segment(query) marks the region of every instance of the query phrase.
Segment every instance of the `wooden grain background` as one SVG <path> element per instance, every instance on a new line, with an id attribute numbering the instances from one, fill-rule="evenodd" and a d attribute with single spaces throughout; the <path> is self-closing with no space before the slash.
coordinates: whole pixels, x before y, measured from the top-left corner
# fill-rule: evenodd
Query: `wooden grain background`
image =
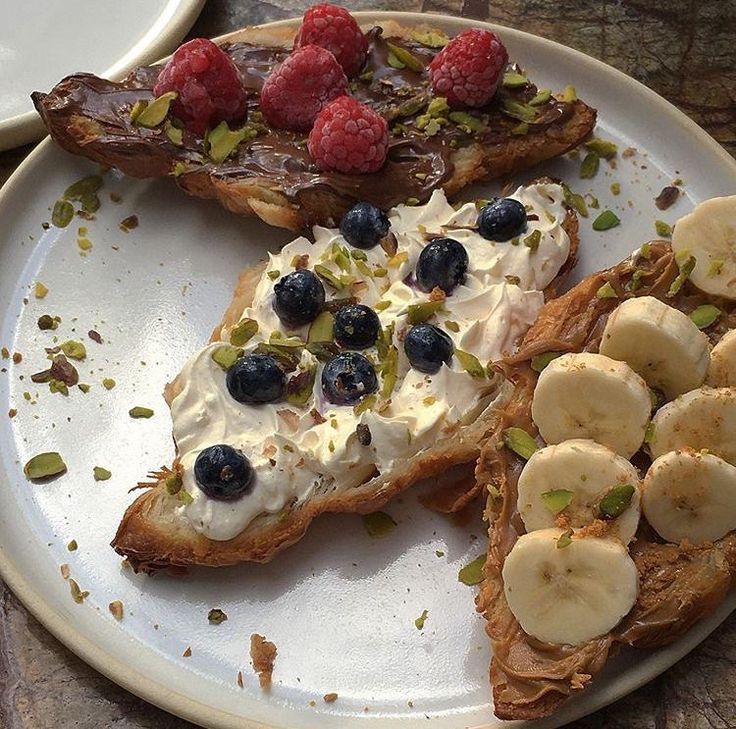
<path id="1" fill-rule="evenodd" d="M 602 60 L 647 84 L 693 118 L 731 153 L 736 156 L 736 0 L 514 0 L 489 3 L 482 0 L 395 0 L 388 2 L 343 2 L 351 9 L 375 9 L 441 12 L 496 22 L 518 28 L 561 42 Z M 0 729 L 107 729 L 189 729 L 191 725 L 149 705 L 107 680 L 70 653 L 33 618 L 0 582 Z M 697 649 L 657 679 L 622 700 L 570 726 L 574 729 L 736 729 L 736 618 L 734 614 Z M 306 0 L 209 0 L 190 36 L 214 36 L 251 24 L 300 15 L 311 3 Z M 32 147 L 0 153 L 0 184 L 6 180 Z"/>

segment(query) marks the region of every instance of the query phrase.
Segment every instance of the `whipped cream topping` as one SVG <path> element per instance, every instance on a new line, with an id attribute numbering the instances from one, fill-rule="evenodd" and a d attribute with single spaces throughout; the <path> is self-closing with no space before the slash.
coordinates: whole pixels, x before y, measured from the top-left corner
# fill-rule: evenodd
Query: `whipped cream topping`
<path id="1" fill-rule="evenodd" d="M 472 354 L 484 365 L 506 354 L 533 322 L 544 301 L 542 290 L 553 280 L 569 255 L 570 241 L 561 224 L 566 214 L 561 186 L 547 183 L 519 188 L 512 196 L 528 208 L 528 229 L 519 240 L 498 243 L 486 240 L 473 230 L 478 212 L 470 202 L 455 210 L 437 190 L 425 206 L 397 206 L 389 215 L 398 250 L 392 258 L 379 246 L 365 252 L 364 265 L 377 275 L 364 275 L 354 261 L 349 265 L 356 282 L 338 293 L 325 284 L 328 299 L 352 295 L 367 306 L 376 307 L 383 328 L 392 332 L 392 343 L 398 351 L 397 381 L 390 399 L 357 414 L 352 406 L 337 406 L 326 400 L 320 387 L 321 363 L 303 348 L 299 368 L 317 367 L 313 395 L 304 407 L 285 402 L 251 406 L 236 402 L 227 391 L 224 372 L 211 355 L 223 342 L 209 345 L 189 359 L 180 376 L 183 388 L 172 404 L 173 431 L 180 458 L 184 488 L 193 500 L 178 511 L 199 532 L 216 541 L 236 537 L 257 515 L 277 513 L 293 502 L 302 502 L 315 492 L 354 487 L 375 475 L 391 472 L 416 452 L 429 448 L 460 425 L 472 422 L 499 396 L 496 379 L 470 376 L 455 356 L 435 374 L 428 375 L 412 369 L 402 348 L 409 305 L 428 301 L 428 295 L 410 284 L 420 252 L 431 238 L 445 236 L 459 240 L 467 249 L 469 264 L 465 282 L 454 289 L 432 321 L 451 337 L 456 348 Z M 256 320 L 259 331 L 243 347 L 246 354 L 277 332 L 306 340 L 309 326 L 287 331 L 272 308 L 273 287 L 278 277 L 293 272 L 296 257 L 309 256 L 308 267 L 320 264 L 337 276 L 345 275 L 331 255 L 335 244 L 351 249 L 336 229 L 314 228 L 315 243 L 301 236 L 284 247 L 280 253 L 270 255 L 266 270 L 274 276 L 263 275 L 242 318 Z M 256 471 L 253 490 L 233 503 L 211 499 L 198 488 L 192 468 L 201 449 L 223 442 L 243 451 Z M 362 422 L 371 432 L 371 445 L 360 445 L 355 429 Z M 538 247 L 525 246 L 524 239 L 539 230 Z M 377 360 L 375 346 L 362 353 Z M 228 341 L 230 332 L 222 331 L 222 340 Z"/>

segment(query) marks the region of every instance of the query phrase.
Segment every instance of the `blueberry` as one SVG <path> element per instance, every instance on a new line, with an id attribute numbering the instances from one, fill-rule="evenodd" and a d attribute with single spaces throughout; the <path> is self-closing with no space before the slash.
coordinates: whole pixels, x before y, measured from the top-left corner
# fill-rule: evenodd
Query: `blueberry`
<path id="1" fill-rule="evenodd" d="M 336 341 L 343 347 L 361 349 L 375 345 L 378 336 L 380 324 L 377 314 L 368 306 L 360 304 L 352 304 L 343 307 L 336 313 L 334 321 L 334 333 Z"/>
<path id="2" fill-rule="evenodd" d="M 377 245 L 388 233 L 390 225 L 388 217 L 383 211 L 367 202 L 360 202 L 351 208 L 343 217 L 340 224 L 340 232 L 348 243 L 356 248 L 369 249 Z"/>
<path id="3" fill-rule="evenodd" d="M 346 352 L 337 355 L 328 361 L 323 370 L 321 380 L 323 393 L 330 402 L 340 405 L 351 405 L 357 403 L 363 396 L 376 392 L 378 385 L 377 376 L 374 368 L 370 361 L 362 355 L 355 352 Z"/>
<path id="4" fill-rule="evenodd" d="M 448 335 L 437 327 L 429 324 L 419 324 L 412 327 L 405 336 L 404 345 L 405 352 L 412 366 L 419 371 L 432 374 L 437 372 L 443 364 L 451 359 L 454 349 L 452 341 Z"/>
<path id="5" fill-rule="evenodd" d="M 267 354 L 250 354 L 238 359 L 228 371 L 226 377 L 226 385 L 231 396 L 238 402 L 250 404 L 257 404 L 273 402 L 280 399 L 284 391 L 286 378 L 284 373 L 272 356 Z"/>
<path id="6" fill-rule="evenodd" d="M 453 289 L 464 281 L 469 261 L 467 252 L 462 244 L 452 238 L 438 238 L 431 241 L 421 252 L 416 268 L 416 279 L 419 286 L 423 291 L 428 292 L 437 287 L 441 288 L 448 296 Z"/>
<path id="7" fill-rule="evenodd" d="M 526 231 L 527 225 L 527 213 L 522 203 L 511 198 L 501 198 L 488 203 L 480 212 L 477 219 L 478 232 L 486 239 L 500 242 L 510 240 Z"/>
<path id="8" fill-rule="evenodd" d="M 225 501 L 231 501 L 239 498 L 251 490 L 255 474 L 250 462 L 240 451 L 224 444 L 218 444 L 206 448 L 199 453 L 194 464 L 194 472 L 195 478 L 201 490 L 210 498 Z"/>
<path id="9" fill-rule="evenodd" d="M 274 286 L 274 292 L 273 307 L 280 320 L 288 327 L 295 328 L 309 323 L 314 320 L 321 310 L 325 301 L 325 292 L 322 282 L 312 271 L 305 269 L 300 269 L 281 278 Z"/>

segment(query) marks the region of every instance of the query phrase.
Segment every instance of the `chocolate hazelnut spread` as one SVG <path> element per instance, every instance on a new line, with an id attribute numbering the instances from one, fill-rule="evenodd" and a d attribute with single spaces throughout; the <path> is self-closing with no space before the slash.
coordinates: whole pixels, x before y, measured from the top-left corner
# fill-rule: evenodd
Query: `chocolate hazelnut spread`
<path id="1" fill-rule="evenodd" d="M 588 277 L 567 294 L 546 304 L 538 319 L 526 335 L 517 353 L 501 366 L 516 388 L 499 424 L 483 449 L 477 471 L 478 481 L 496 489 L 501 496 L 489 500 L 490 540 L 485 580 L 478 598 L 478 609 L 487 615 L 487 631 L 494 647 L 491 672 L 497 716 L 504 718 L 536 718 L 550 713 L 575 690 L 583 687 L 603 666 L 609 654 L 621 646 L 656 647 L 677 639 L 721 602 L 736 576 L 736 534 L 732 533 L 710 545 L 664 544 L 643 520 L 630 550 L 639 574 L 639 595 L 632 612 L 610 633 L 578 646 L 555 645 L 541 642 L 524 633 L 507 605 L 500 574 L 506 557 L 525 528 L 517 510 L 517 482 L 525 462 L 508 449 L 496 449 L 501 431 L 510 426 L 520 427 L 533 435 L 537 433 L 531 415 L 531 403 L 538 375 L 529 367 L 532 356 L 551 351 L 597 351 L 606 319 L 621 299 L 596 297 L 596 292 L 606 281 L 618 292 L 630 292 L 634 270 L 644 271 L 635 294 L 656 296 L 687 314 L 703 303 L 716 303 L 724 314 L 708 333 L 714 343 L 736 325 L 736 304 L 723 300 L 715 302 L 687 282 L 672 299 L 665 296 L 679 271 L 668 243 L 654 241 L 649 248 L 649 258 L 628 259 L 610 269 Z M 643 452 L 633 462 L 645 471 L 649 461 Z"/>
<path id="2" fill-rule="evenodd" d="M 473 111 L 488 118 L 483 130 L 473 132 L 456 123 L 446 123 L 430 135 L 405 121 L 425 111 L 431 96 L 427 74 L 390 64 L 388 43 L 402 46 L 426 67 L 438 51 L 411 40 L 383 37 L 380 27 L 369 30 L 369 53 L 362 75 L 351 83 L 351 93 L 386 117 L 393 127 L 386 165 L 378 173 L 359 175 L 320 172 L 308 154 L 305 135 L 269 127 L 259 120 L 260 134 L 249 142 L 242 143 L 231 157 L 218 165 L 207 159 L 202 138 L 184 130 L 181 147 L 171 142 L 160 127 L 151 129 L 132 124 L 130 110 L 137 100 L 150 100 L 160 66 L 135 69 L 121 84 L 83 73 L 66 77 L 48 94 L 36 92 L 31 96 L 53 138 L 66 149 L 137 177 L 175 176 L 180 187 L 195 194 L 205 188 L 202 175 L 228 181 L 266 180 L 281 190 L 292 203 L 300 204 L 303 192 L 324 189 L 349 204 L 361 199 L 387 208 L 412 198 L 422 202 L 453 175 L 453 156 L 456 149 L 477 142 L 483 145 L 502 145 L 519 126 L 518 105 L 525 106 L 538 92 L 532 84 L 500 91 L 486 108 Z M 290 50 L 280 47 L 267 47 L 240 42 L 222 46 L 237 66 L 249 92 L 248 119 L 258 118 L 259 91 L 272 68 L 286 57 Z M 527 124 L 529 135 L 538 134 L 573 115 L 574 105 L 551 98 L 534 106 L 534 119 Z"/>

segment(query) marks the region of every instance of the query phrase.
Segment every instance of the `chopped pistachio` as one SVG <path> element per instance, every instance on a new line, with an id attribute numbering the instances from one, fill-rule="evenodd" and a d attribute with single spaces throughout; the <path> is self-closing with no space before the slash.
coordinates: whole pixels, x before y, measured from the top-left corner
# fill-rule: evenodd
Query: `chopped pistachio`
<path id="1" fill-rule="evenodd" d="M 63 194 L 63 199 L 74 200 L 81 200 L 83 197 L 97 193 L 103 185 L 103 180 L 101 176 L 97 175 L 88 176 L 76 181 L 66 188 Z"/>
<path id="2" fill-rule="evenodd" d="M 655 425 L 653 422 L 649 422 L 645 430 L 644 442 L 647 444 L 650 444 L 654 442 L 655 434 Z"/>
<path id="3" fill-rule="evenodd" d="M 148 100 L 138 100 L 132 105 L 130 113 L 130 121 L 134 124 L 140 115 L 146 108 L 148 105 Z"/>
<path id="4" fill-rule="evenodd" d="M 389 66 L 398 70 L 405 68 L 405 66 L 401 60 L 390 50 L 387 55 L 387 62 Z"/>
<path id="5" fill-rule="evenodd" d="M 372 409 L 375 405 L 377 399 L 375 395 L 368 395 L 361 398 L 358 403 L 354 404 L 353 411 L 355 415 L 359 415 L 368 410 Z"/>
<path id="6" fill-rule="evenodd" d="M 610 282 L 606 282 L 596 291 L 596 297 L 600 299 L 618 298 L 618 295 L 613 287 Z"/>
<path id="7" fill-rule="evenodd" d="M 535 252 L 538 248 L 541 241 L 542 234 L 540 229 L 537 229 L 523 239 L 524 245 L 531 249 L 531 252 Z"/>
<path id="8" fill-rule="evenodd" d="M 711 259 L 708 270 L 707 275 L 709 277 L 714 277 L 720 275 L 725 264 L 724 260 L 715 259 Z"/>
<path id="9" fill-rule="evenodd" d="M 464 111 L 454 111 L 449 113 L 449 119 L 465 130 L 469 132 L 479 133 L 485 131 L 488 127 L 487 123 L 485 122 L 479 117 Z"/>
<path id="10" fill-rule="evenodd" d="M 178 95 L 176 92 L 171 91 L 165 93 L 149 102 L 145 108 L 137 115 L 133 122 L 137 126 L 141 126 L 147 128 L 154 128 L 163 122 L 168 114 L 172 101 L 176 99 Z"/>
<path id="11" fill-rule="evenodd" d="M 600 159 L 597 153 L 593 152 L 589 152 L 582 161 L 579 174 L 580 178 L 587 179 L 593 178 L 597 174 L 599 167 Z"/>
<path id="12" fill-rule="evenodd" d="M 145 418 L 149 418 L 154 415 L 154 411 L 149 408 L 140 406 L 136 406 L 129 410 L 129 416 L 134 419 Z"/>
<path id="13" fill-rule="evenodd" d="M 436 403 L 436 401 L 437 401 L 435 396 L 429 395 L 431 396 L 428 396 L 424 397 L 422 401 L 424 405 L 429 407 L 430 406 Z"/>
<path id="14" fill-rule="evenodd" d="M 505 275 L 505 279 L 508 284 L 517 286 L 520 285 L 521 280 L 519 276 L 513 275 Z"/>
<path id="15" fill-rule="evenodd" d="M 691 312 L 689 316 L 699 329 L 704 329 L 710 326 L 718 320 L 722 313 L 720 309 L 714 305 L 709 304 L 705 304 L 699 306 Z"/>
<path id="16" fill-rule="evenodd" d="M 108 391 L 112 389 L 116 386 L 116 382 L 114 379 L 110 378 L 104 378 L 102 381 L 103 387 Z"/>
<path id="17" fill-rule="evenodd" d="M 334 452 L 336 447 L 334 442 L 331 438 L 328 443 L 328 450 L 332 453 Z"/>
<path id="18" fill-rule="evenodd" d="M 374 309 L 377 311 L 383 311 L 391 306 L 391 302 L 389 301 L 379 301 L 374 305 Z"/>
<path id="19" fill-rule="evenodd" d="M 390 515 L 382 511 L 378 511 L 370 514 L 363 515 L 362 519 L 364 527 L 371 538 L 380 538 L 385 536 L 393 530 L 397 524 Z"/>
<path id="20" fill-rule="evenodd" d="M 355 264 L 358 271 L 369 278 L 373 278 L 373 272 L 368 265 L 364 260 L 356 260 Z"/>
<path id="21" fill-rule="evenodd" d="M 534 107 L 527 104 L 520 103 L 508 98 L 502 99 L 501 111 L 506 115 L 523 122 L 533 122 L 536 118 L 538 114 L 538 110 Z"/>
<path id="22" fill-rule="evenodd" d="M 367 261 L 367 255 L 365 251 L 357 248 L 352 248 L 349 253 L 352 259 L 356 261 Z"/>
<path id="23" fill-rule="evenodd" d="M 189 492 L 182 488 L 177 495 L 178 499 L 185 505 L 189 505 L 193 502 L 193 498 Z"/>
<path id="24" fill-rule="evenodd" d="M 413 71 L 418 72 L 424 71 L 424 65 L 421 60 L 404 47 L 387 41 L 387 45 L 390 51 L 400 62 L 403 66 Z"/>
<path id="25" fill-rule="evenodd" d="M 387 347 L 386 355 L 381 365 L 382 381 L 382 385 L 380 393 L 381 397 L 386 400 L 390 397 L 395 387 L 398 375 L 398 351 L 395 346 L 391 345 Z"/>
<path id="26" fill-rule="evenodd" d="M 429 30 L 431 31 L 414 31 L 411 38 L 422 45 L 432 48 L 442 48 L 449 43 L 449 37 L 441 31 Z"/>
<path id="27" fill-rule="evenodd" d="M 52 378 L 48 381 L 49 387 L 49 391 L 52 393 L 59 393 L 65 396 L 69 395 L 68 385 L 63 381 Z"/>
<path id="28" fill-rule="evenodd" d="M 227 620 L 228 618 L 226 614 L 219 608 L 209 610 L 207 618 L 209 623 L 214 625 L 218 625 Z"/>
<path id="29" fill-rule="evenodd" d="M 112 475 L 110 471 L 102 467 L 96 466 L 93 469 L 93 475 L 95 481 L 105 481 L 110 479 Z"/>
<path id="30" fill-rule="evenodd" d="M 418 618 L 416 618 L 414 622 L 415 626 L 418 630 L 423 630 L 428 616 L 428 610 L 424 609 Z"/>
<path id="31" fill-rule="evenodd" d="M 36 282 L 34 286 L 34 294 L 36 299 L 44 299 L 48 293 L 49 289 L 41 282 Z"/>
<path id="32" fill-rule="evenodd" d="M 237 347 L 240 347 L 247 343 L 258 331 L 258 321 L 248 318 L 244 318 L 237 323 L 230 331 L 230 340 L 231 344 Z"/>
<path id="33" fill-rule="evenodd" d="M 370 83 L 373 79 L 374 74 L 373 70 L 369 70 L 365 72 L 364 72 L 358 77 L 361 81 Z"/>
<path id="34" fill-rule="evenodd" d="M 44 452 L 33 457 L 24 465 L 24 473 L 28 479 L 33 480 L 41 479 L 57 475 L 64 473 L 67 469 L 66 465 L 58 452 Z"/>
<path id="35" fill-rule="evenodd" d="M 409 305 L 407 312 L 407 319 L 410 324 L 417 324 L 425 322 L 443 308 L 444 304 L 444 300 L 438 300 L 436 301 L 428 301 Z"/>
<path id="36" fill-rule="evenodd" d="M 561 100 L 569 103 L 577 100 L 577 96 L 576 89 L 574 85 L 567 85 L 561 95 Z"/>
<path id="37" fill-rule="evenodd" d="M 600 518 L 607 520 L 615 519 L 620 516 L 630 504 L 636 489 L 632 484 L 618 484 L 607 491 L 602 498 L 599 504 L 598 510 Z"/>
<path id="38" fill-rule="evenodd" d="M 122 620 L 124 616 L 124 607 L 122 601 L 118 600 L 113 600 L 115 601 L 110 602 L 108 608 L 113 617 L 118 621 Z"/>
<path id="39" fill-rule="evenodd" d="M 75 580 L 70 578 L 69 581 L 71 595 L 75 603 L 82 604 L 89 595 L 88 591 L 83 591 Z"/>
<path id="40" fill-rule="evenodd" d="M 229 370 L 239 358 L 243 356 L 243 349 L 229 345 L 223 345 L 214 349 L 211 354 L 212 360 L 220 366 L 225 371 Z"/>
<path id="41" fill-rule="evenodd" d="M 680 290 L 685 282 L 689 277 L 696 264 L 696 259 L 685 250 L 678 252 L 675 258 L 679 268 L 679 273 L 670 286 L 666 296 L 669 298 L 674 297 Z"/>
<path id="42" fill-rule="evenodd" d="M 648 241 L 640 246 L 639 250 L 639 254 L 643 259 L 649 260 L 651 256 L 651 245 Z"/>
<path id="43" fill-rule="evenodd" d="M 164 482 L 167 493 L 171 495 L 175 495 L 179 493 L 182 487 L 182 480 L 180 475 L 176 472 L 172 472 L 166 476 Z"/>
<path id="44" fill-rule="evenodd" d="M 76 540 L 72 539 L 67 545 L 67 550 L 70 551 L 76 551 L 78 548 L 78 544 Z"/>
<path id="45" fill-rule="evenodd" d="M 272 280 L 277 280 L 280 276 L 280 271 L 278 270 L 271 270 L 267 272 L 267 276 Z"/>
<path id="46" fill-rule="evenodd" d="M 523 459 L 527 461 L 538 448 L 537 444 L 533 437 L 523 429 L 516 427 L 511 427 L 504 430 L 502 434 L 502 438 L 504 445 L 513 451 Z"/>
<path id="47" fill-rule="evenodd" d="M 57 329 L 60 319 L 57 317 L 53 317 L 47 314 L 43 314 L 38 320 L 37 325 L 40 330 L 53 330 Z"/>
<path id="48" fill-rule="evenodd" d="M 313 392 L 316 375 L 316 367 L 312 366 L 301 372 L 293 376 L 288 380 L 286 388 L 287 396 L 287 401 L 293 404 L 303 405 L 307 403 Z"/>
<path id="49" fill-rule="evenodd" d="M 444 323 L 445 327 L 449 330 L 455 333 L 457 333 L 460 331 L 460 327 L 458 323 L 454 321 L 450 320 L 446 320 Z"/>
<path id="50" fill-rule="evenodd" d="M 373 273 L 374 277 L 378 278 L 382 278 L 386 276 L 388 272 L 386 268 L 378 266 L 374 269 Z"/>
<path id="51" fill-rule="evenodd" d="M 81 251 L 86 252 L 92 249 L 93 245 L 91 241 L 87 238 L 77 238 L 77 245 Z"/>
<path id="52" fill-rule="evenodd" d="M 616 156 L 618 149 L 616 144 L 610 141 L 597 138 L 595 138 L 585 142 L 585 148 L 595 153 L 601 158 L 606 159 L 610 159 Z"/>
<path id="53" fill-rule="evenodd" d="M 605 210 L 601 214 L 597 216 L 592 225 L 593 229 L 597 231 L 605 231 L 617 226 L 620 224 L 620 220 L 616 215 L 616 214 L 609 210 Z"/>
<path id="54" fill-rule="evenodd" d="M 168 121 L 164 125 L 164 132 L 170 142 L 176 146 L 183 146 L 183 130 L 175 126 Z"/>
<path id="55" fill-rule="evenodd" d="M 74 215 L 74 208 L 68 200 L 60 199 L 55 202 L 52 212 L 51 221 L 54 226 L 58 228 L 66 228 L 72 220 Z"/>
<path id="56" fill-rule="evenodd" d="M 528 134 L 530 128 L 528 122 L 521 122 L 515 126 L 511 130 L 511 134 L 517 136 L 522 136 Z"/>
<path id="57" fill-rule="evenodd" d="M 408 197 L 405 201 L 405 205 L 410 206 L 416 206 L 420 204 L 420 202 L 419 198 L 413 197 Z M 389 265 L 391 265 L 390 261 L 389 260 Z"/>
<path id="58" fill-rule="evenodd" d="M 655 220 L 655 230 L 658 236 L 662 238 L 670 238 L 672 234 L 672 226 L 664 221 L 660 220 Z"/>
<path id="59" fill-rule="evenodd" d="M 171 173 L 175 178 L 180 176 L 187 171 L 187 164 L 181 161 L 176 161 L 173 166 Z"/>
<path id="60" fill-rule="evenodd" d="M 388 260 L 386 265 L 390 268 L 398 268 L 400 265 L 408 260 L 408 251 L 400 251 L 390 258 Z"/>
<path id="61" fill-rule="evenodd" d="M 80 390 L 81 391 L 85 394 L 89 393 L 91 386 L 88 384 L 84 383 L 80 383 L 77 385 Z"/>
<path id="62" fill-rule="evenodd" d="M 469 586 L 473 586 L 481 583 L 483 579 L 483 571 L 486 561 L 486 554 L 482 554 L 460 569 L 458 573 L 458 580 L 462 583 Z"/>
<path id="63" fill-rule="evenodd" d="M 611 184 L 610 188 L 611 192 L 614 196 L 618 196 L 619 195 L 621 191 L 621 187 L 620 183 L 616 182 Z"/>
<path id="64" fill-rule="evenodd" d="M 565 489 L 554 489 L 541 493 L 540 497 L 544 505 L 552 514 L 556 515 L 560 513 L 569 506 L 573 498 L 573 492 Z"/>
<path id="65" fill-rule="evenodd" d="M 510 71 L 503 74 L 502 85 L 507 88 L 517 88 L 525 86 L 529 84 L 528 78 L 524 75 L 515 71 Z"/>
<path id="66" fill-rule="evenodd" d="M 318 263 L 314 268 L 314 272 L 321 278 L 337 290 L 343 290 L 344 286 L 339 277 L 332 272 L 329 268 Z"/>
<path id="67" fill-rule="evenodd" d="M 531 367 L 535 372 L 541 373 L 551 361 L 557 358 L 563 354 L 562 352 L 546 352 L 532 357 L 531 362 Z"/>
<path id="68" fill-rule="evenodd" d="M 322 311 L 315 319 L 310 326 L 307 337 L 307 342 L 331 342 L 334 338 L 334 315 L 329 311 Z"/>
<path id="69" fill-rule="evenodd" d="M 454 355 L 458 360 L 463 369 L 474 378 L 484 378 L 486 375 L 486 371 L 476 356 L 463 350 L 455 349 Z"/>
<path id="70" fill-rule="evenodd" d="M 587 201 L 588 206 L 593 209 L 600 209 L 599 199 L 593 195 L 587 192 L 585 196 Z"/>
<path id="71" fill-rule="evenodd" d="M 86 349 L 84 344 L 80 342 L 72 340 L 68 340 L 60 345 L 61 351 L 68 357 L 75 360 L 84 360 L 86 357 Z"/>
<path id="72" fill-rule="evenodd" d="M 575 210 L 583 217 L 588 217 L 588 209 L 584 197 L 581 195 L 573 192 L 567 185 L 563 183 L 562 186 L 565 202 L 567 205 Z"/>
<path id="73" fill-rule="evenodd" d="M 547 103 L 551 97 L 551 91 L 547 89 L 541 89 L 528 103 L 532 106 L 540 106 Z"/>
<path id="74" fill-rule="evenodd" d="M 567 547 L 572 543 L 573 530 L 568 528 L 558 539 L 556 545 L 557 548 L 560 549 Z"/>

